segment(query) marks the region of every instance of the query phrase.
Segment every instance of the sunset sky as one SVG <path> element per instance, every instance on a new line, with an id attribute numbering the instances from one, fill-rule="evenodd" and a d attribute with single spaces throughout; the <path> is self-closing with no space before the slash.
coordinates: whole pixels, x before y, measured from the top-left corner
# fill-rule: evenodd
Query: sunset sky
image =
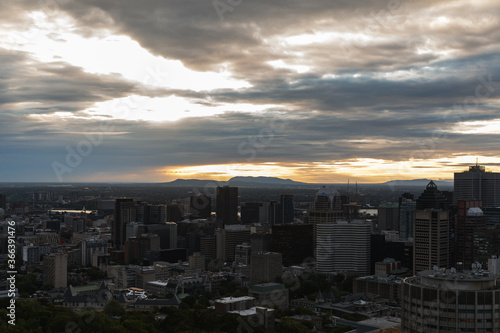
<path id="1" fill-rule="evenodd" d="M 56 0 L 4 0 L 0 6 L 0 182 L 161 182 L 184 178 L 225 180 L 234 176 L 273 176 L 305 182 L 330 183 L 350 181 L 369 182 L 420 178 L 449 179 L 478 160 L 491 171 L 500 171 L 500 1 L 396 0 L 377 1 L 287 0 Z"/>

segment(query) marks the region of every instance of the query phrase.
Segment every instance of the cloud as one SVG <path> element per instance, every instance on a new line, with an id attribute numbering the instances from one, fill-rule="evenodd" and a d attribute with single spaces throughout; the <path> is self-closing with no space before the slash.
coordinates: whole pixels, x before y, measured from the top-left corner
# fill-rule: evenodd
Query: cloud
<path id="1" fill-rule="evenodd" d="M 69 147 L 74 149 L 87 138 L 85 133 L 98 131 L 103 123 L 112 129 L 102 131 L 103 139 L 64 179 L 75 180 L 129 177 L 161 180 L 161 170 L 189 166 L 236 164 L 242 165 L 276 163 L 293 171 L 299 177 L 307 176 L 305 170 L 315 165 L 315 179 L 321 178 L 321 172 L 347 175 L 349 166 L 354 170 L 365 169 L 364 163 L 395 163 L 413 160 L 433 162 L 462 154 L 495 157 L 499 137 L 494 131 L 462 133 L 459 126 L 465 122 L 498 122 L 500 82 L 500 5 L 495 1 L 479 1 L 472 4 L 458 1 L 372 1 L 363 3 L 348 1 L 244 1 L 225 12 L 222 21 L 211 1 L 152 0 L 141 2 L 127 0 L 118 2 L 92 0 L 47 2 L 6 1 L 0 15 L 0 31 L 18 31 L 31 38 L 47 38 L 59 45 L 66 43 L 64 34 L 56 29 L 60 21 L 74 34 L 85 40 L 128 39 L 140 53 L 164 62 L 177 61 L 193 78 L 187 81 L 184 74 L 169 80 L 168 86 L 151 85 L 121 73 L 105 73 L 86 69 L 83 63 L 72 63 L 56 49 L 47 59 L 30 49 L 28 41 L 17 49 L 13 41 L 10 50 L 0 48 L 0 154 L 2 179 L 24 179 L 22 174 L 30 174 L 33 180 L 57 180 L 51 166 L 54 161 L 64 164 Z M 200 84 L 196 79 L 208 73 L 229 75 L 227 79 L 245 83 L 232 90 L 209 79 Z M 121 101 L 136 117 L 126 117 L 103 111 L 100 105 L 116 106 Z M 157 121 L 155 112 L 162 112 L 163 102 L 167 112 L 191 114 L 168 118 L 178 121 Z M 93 55 L 98 63 L 105 51 L 98 48 Z M 126 102 L 136 97 L 140 100 L 135 110 Z M 133 64 L 136 58 L 124 51 L 123 58 Z M 193 108 L 174 106 L 175 99 Z M 443 164 L 449 171 L 459 164 Z M 39 24 L 37 36 L 30 32 Z M 371 178 L 360 170 L 361 179 Z M 331 165 L 326 170 L 316 165 Z M 46 19 L 39 21 L 40 11 Z M 161 101 L 152 107 L 152 100 Z"/>

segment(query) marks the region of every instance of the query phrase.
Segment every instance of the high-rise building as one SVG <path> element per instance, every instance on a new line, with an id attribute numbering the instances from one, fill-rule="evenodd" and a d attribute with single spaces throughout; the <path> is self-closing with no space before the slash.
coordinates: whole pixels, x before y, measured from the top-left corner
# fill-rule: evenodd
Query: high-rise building
<path id="1" fill-rule="evenodd" d="M 53 254 L 49 254 L 44 257 L 43 264 L 43 284 L 46 285 L 51 286 L 56 289 L 63 288 L 67 288 L 67 270 L 68 254 L 62 253 L 55 253 Z"/>
<path id="2" fill-rule="evenodd" d="M 282 253 L 283 257 L 283 264 L 286 266 L 301 264 L 306 258 L 311 258 L 314 256 L 313 235 L 313 225 L 309 224 L 292 224 L 288 225 L 276 225 L 272 227 L 272 251 Z"/>
<path id="3" fill-rule="evenodd" d="M 126 239 L 126 225 L 131 222 L 133 222 L 134 212 L 134 199 L 130 198 L 115 199 L 115 206 L 114 219 L 112 225 L 112 242 L 115 250 L 123 250 L 123 246 Z"/>
<path id="4" fill-rule="evenodd" d="M 147 225 L 152 224 L 157 224 L 164 223 L 166 220 L 166 206 L 164 205 L 153 205 L 149 204 L 144 206 L 144 219 L 143 223 Z"/>
<path id="5" fill-rule="evenodd" d="M 179 205 L 177 204 L 168 204 L 166 207 L 166 221 L 171 222 L 178 222 L 182 220 L 183 216 L 183 214 Z"/>
<path id="6" fill-rule="evenodd" d="M 280 224 L 281 219 L 282 220 L 281 216 L 281 212 L 280 203 L 276 201 L 270 201 L 267 208 L 268 212 L 268 221 L 271 226 L 275 225 L 276 224 Z"/>
<path id="7" fill-rule="evenodd" d="M 253 252 L 267 252 L 272 250 L 273 244 L 273 236 L 274 232 L 273 230 L 273 234 L 261 232 L 252 233 L 250 237 L 250 241 L 251 247 Z M 273 251 L 276 252 L 281 252 L 279 251 Z"/>
<path id="8" fill-rule="evenodd" d="M 330 223 L 338 221 L 342 219 L 343 210 L 342 209 L 342 200 L 340 195 L 337 190 L 333 187 L 328 188 L 324 187 L 318 191 L 314 202 L 311 206 L 308 211 L 308 222 L 313 225 L 319 223 Z"/>
<path id="9" fill-rule="evenodd" d="M 238 224 L 238 188 L 236 187 L 222 186 L 224 187 L 217 187 L 216 204 L 216 208 L 217 220 L 221 221 L 223 226 L 233 224 Z"/>
<path id="10" fill-rule="evenodd" d="M 269 252 L 260 252 L 258 253 L 252 253 L 251 258 L 251 269 L 250 284 L 253 285 L 264 282 L 275 282 L 276 278 L 282 276 L 282 257 L 281 253 Z"/>
<path id="11" fill-rule="evenodd" d="M 235 258 L 235 250 L 237 245 L 244 243 L 250 243 L 250 229 L 248 229 L 244 226 L 238 225 L 227 225 L 225 229 L 222 230 L 223 254 L 223 260 L 227 262 L 232 262 Z"/>
<path id="12" fill-rule="evenodd" d="M 280 196 L 281 222 L 283 224 L 288 224 L 293 222 L 294 220 L 294 203 L 293 198 L 294 198 L 293 194 L 281 194 Z"/>
<path id="13" fill-rule="evenodd" d="M 413 240 L 413 229 L 414 213 L 416 209 L 416 203 L 413 199 L 413 195 L 409 193 L 404 193 L 399 199 L 399 236 L 401 240 Z"/>
<path id="14" fill-rule="evenodd" d="M 444 196 L 437 188 L 432 180 L 417 200 L 416 206 L 414 226 L 414 272 L 432 269 L 435 266 L 448 268 L 450 263 L 450 250 L 451 246 L 450 237 L 450 223 L 447 199 Z"/>
<path id="15" fill-rule="evenodd" d="M 207 219 L 211 217 L 212 207 L 211 201 L 211 197 L 206 195 L 197 195 L 190 197 L 190 203 L 189 210 L 193 218 L 205 218 Z"/>
<path id="16" fill-rule="evenodd" d="M 201 270 L 201 271 L 205 270 L 206 264 L 205 256 L 203 255 L 199 252 L 196 252 L 192 254 L 194 255 L 188 257 L 188 261 L 189 267 L 197 270 Z"/>
<path id="17" fill-rule="evenodd" d="M 207 260 L 215 259 L 217 258 L 216 245 L 216 239 L 215 235 L 206 235 L 200 237 L 200 253 L 205 256 Z"/>
<path id="18" fill-rule="evenodd" d="M 401 296 L 401 332 L 500 332 L 500 289 L 497 284 L 497 276 L 489 272 L 481 271 L 477 268 L 473 271 L 458 271 L 454 269 L 446 270 L 428 270 L 420 272 L 417 276 L 405 278 L 402 283 Z"/>
<path id="19" fill-rule="evenodd" d="M 476 229 L 473 235 L 473 256 L 474 260 L 486 266 L 490 257 L 500 253 L 500 224 L 493 227 L 488 227 L 484 228 Z"/>
<path id="20" fill-rule="evenodd" d="M 454 174 L 454 204 L 458 204 L 458 200 L 482 200 L 484 208 L 500 207 L 500 173 L 487 172 L 484 166 L 480 166 L 477 162 L 475 166 L 470 166 L 468 171 L 457 173 Z"/>
<path id="21" fill-rule="evenodd" d="M 235 260 L 236 264 L 241 265 L 249 265 L 250 263 L 250 258 L 252 250 L 251 249 L 251 245 L 247 243 L 243 243 L 236 246 L 235 253 Z"/>
<path id="22" fill-rule="evenodd" d="M 379 205 L 378 210 L 378 231 L 387 230 L 392 230 L 399 231 L 399 204 L 390 203 L 387 203 Z"/>
<path id="23" fill-rule="evenodd" d="M 107 241 L 102 239 L 89 239 L 81 242 L 81 257 L 82 255 L 81 262 L 82 266 L 90 266 L 92 263 L 92 257 L 95 252 L 107 253 Z"/>
<path id="24" fill-rule="evenodd" d="M 307 216 L 308 223 L 313 225 L 313 240 L 314 248 L 316 248 L 317 232 L 316 228 L 318 224 L 333 223 L 343 219 L 343 203 L 340 195 L 336 188 L 323 186 L 317 193 L 314 201 L 309 208 Z"/>
<path id="25" fill-rule="evenodd" d="M 246 202 L 241 204 L 241 220 L 242 224 L 248 224 L 255 223 L 264 222 L 266 221 L 261 221 L 261 213 L 264 209 L 264 204 L 261 202 Z"/>
<path id="26" fill-rule="evenodd" d="M 157 234 L 160 238 L 160 249 L 173 249 L 177 248 L 177 224 L 174 222 L 165 222 L 165 223 L 146 225 L 143 233 L 148 233 Z"/>
<path id="27" fill-rule="evenodd" d="M 482 206 L 482 202 L 478 200 L 458 200 L 455 230 L 455 257 L 456 261 L 462 262 L 465 267 L 470 267 L 476 260 L 474 257 L 474 235 L 478 230 L 486 227 L 486 218 L 481 210 Z"/>
<path id="28" fill-rule="evenodd" d="M 124 258 L 126 264 L 142 264 L 144 258 L 145 258 L 148 251 L 160 251 L 160 237 L 154 234 L 144 234 L 137 237 L 132 237 L 128 239 L 125 243 L 124 248 Z"/>
<path id="29" fill-rule="evenodd" d="M 355 220 L 351 222 L 341 221 L 333 223 L 322 224 L 317 224 L 316 256 L 316 271 L 319 273 L 350 272 L 355 272 L 366 275 L 370 274 L 370 242 L 371 224 L 363 220 Z"/>

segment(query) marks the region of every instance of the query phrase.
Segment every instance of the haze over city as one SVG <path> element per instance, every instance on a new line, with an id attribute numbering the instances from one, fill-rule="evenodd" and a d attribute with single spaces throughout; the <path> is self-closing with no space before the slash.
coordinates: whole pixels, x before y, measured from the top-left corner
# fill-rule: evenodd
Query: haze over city
<path id="1" fill-rule="evenodd" d="M 306 1 L 234 1 L 232 5 L 215 1 L 82 1 L 64 0 L 49 2 L 40 1 L 3 1 L 0 12 L 0 141 L 0 182 L 166 182 L 181 178 L 226 180 L 235 176 L 271 176 L 315 183 L 370 182 L 420 178 L 453 179 L 453 173 L 465 170 L 478 159 L 490 171 L 499 171 L 498 135 L 500 128 L 499 101 L 500 7 L 498 1 Z"/>

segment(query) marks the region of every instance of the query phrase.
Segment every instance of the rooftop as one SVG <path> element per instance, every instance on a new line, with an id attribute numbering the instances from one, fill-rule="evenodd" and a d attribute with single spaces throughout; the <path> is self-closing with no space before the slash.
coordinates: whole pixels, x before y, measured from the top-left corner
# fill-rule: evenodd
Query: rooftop
<path id="1" fill-rule="evenodd" d="M 216 302 L 227 304 L 230 303 L 246 301 L 255 300 L 255 298 L 253 297 L 247 296 L 244 296 L 240 297 L 229 297 L 218 299 L 217 298 Z"/>

